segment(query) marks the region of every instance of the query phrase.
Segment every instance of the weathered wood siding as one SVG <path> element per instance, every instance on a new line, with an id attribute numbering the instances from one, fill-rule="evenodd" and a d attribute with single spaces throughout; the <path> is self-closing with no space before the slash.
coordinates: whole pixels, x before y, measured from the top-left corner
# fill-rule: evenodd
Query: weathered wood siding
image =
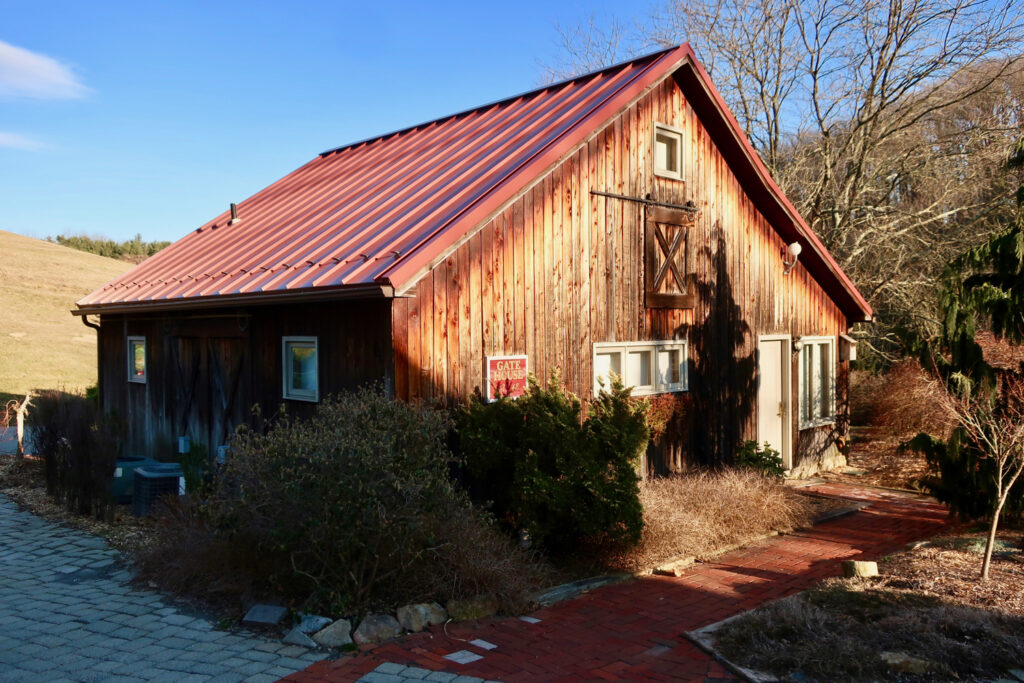
<path id="1" fill-rule="evenodd" d="M 383 300 L 267 306 L 176 314 L 103 315 L 101 319 L 100 346 L 100 391 L 104 409 L 117 413 L 127 428 L 124 443 L 127 452 L 174 459 L 178 436 L 187 435 L 213 455 L 217 446 L 226 444 L 236 425 L 253 420 L 252 407 L 258 404 L 264 416 L 274 415 L 283 402 L 291 414 L 304 415 L 312 411 L 313 403 L 282 400 L 282 336 L 316 336 L 318 340 L 318 365 L 321 396 L 370 382 L 390 382 L 392 366 L 389 305 Z M 147 343 L 147 383 L 127 382 L 126 336 L 143 335 Z"/>
<path id="2" fill-rule="evenodd" d="M 690 381 L 697 431 L 671 445 L 664 455 L 667 469 L 682 468 L 685 452 L 698 460 L 715 461 L 731 451 L 738 439 L 756 437 L 756 347 L 759 334 L 836 335 L 848 329 L 846 316 L 800 265 L 784 278 L 781 251 L 786 245 L 753 204 L 672 78 L 632 105 L 497 214 L 435 266 L 392 308 L 397 396 L 461 400 L 483 386 L 485 356 L 527 353 L 531 370 L 542 379 L 557 368 L 567 388 L 586 398 L 592 391 L 592 343 L 676 338 L 690 341 Z M 679 204 L 692 200 L 701 209 L 686 243 L 686 270 L 697 280 L 693 309 L 647 309 L 644 305 L 644 205 L 590 194 L 594 190 Z M 654 176 L 652 154 L 655 121 L 684 130 L 684 182 Z M 800 442 L 796 414 L 796 354 L 792 366 L 794 442 Z"/>

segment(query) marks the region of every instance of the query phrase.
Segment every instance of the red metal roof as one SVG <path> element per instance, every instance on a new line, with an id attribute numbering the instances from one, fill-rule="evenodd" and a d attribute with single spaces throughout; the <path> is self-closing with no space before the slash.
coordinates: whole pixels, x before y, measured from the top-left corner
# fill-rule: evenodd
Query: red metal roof
<path id="1" fill-rule="evenodd" d="M 289 294 L 325 294 L 387 286 L 401 292 L 475 227 L 641 94 L 686 63 L 698 70 L 702 80 L 708 79 L 688 45 L 682 45 L 587 75 L 427 123 L 325 152 L 299 169 L 238 204 L 239 221 L 232 225 L 227 211 L 78 302 L 79 313 L 161 305 L 191 305 L 218 301 L 274 298 Z M 841 289 L 849 288 L 865 316 L 870 309 L 814 237 L 814 246 L 835 268 Z M 760 161 L 740 131 L 743 142 L 759 165 Z"/>

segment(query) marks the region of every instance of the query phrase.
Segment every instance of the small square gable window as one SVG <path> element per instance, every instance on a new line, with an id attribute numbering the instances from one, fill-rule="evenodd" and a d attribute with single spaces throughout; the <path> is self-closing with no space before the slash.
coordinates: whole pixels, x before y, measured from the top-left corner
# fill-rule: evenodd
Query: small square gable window
<path id="1" fill-rule="evenodd" d="M 683 180 L 682 171 L 682 131 L 663 124 L 655 124 L 654 161 L 654 171 L 656 176 L 679 180 Z"/>
<path id="2" fill-rule="evenodd" d="M 127 339 L 127 371 L 128 381 L 138 383 L 146 383 L 147 368 L 146 357 L 146 340 L 144 336 L 129 336 Z"/>
<path id="3" fill-rule="evenodd" d="M 283 398 L 288 399 L 315 402 L 319 401 L 318 378 L 318 348 L 317 337 L 283 337 Z"/>

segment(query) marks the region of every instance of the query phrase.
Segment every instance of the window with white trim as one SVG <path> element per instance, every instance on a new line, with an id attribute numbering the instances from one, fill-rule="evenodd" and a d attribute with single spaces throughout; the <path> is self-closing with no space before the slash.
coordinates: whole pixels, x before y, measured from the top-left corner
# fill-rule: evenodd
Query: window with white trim
<path id="1" fill-rule="evenodd" d="M 799 357 L 799 420 L 801 429 L 834 422 L 835 418 L 835 339 L 831 337 L 804 337 L 800 339 L 802 345 Z"/>
<path id="2" fill-rule="evenodd" d="M 660 393 L 687 391 L 687 343 L 684 339 L 634 342 L 598 342 L 593 344 L 594 392 L 595 396 L 603 388 L 610 388 L 612 374 L 620 377 L 625 385 L 633 388 L 632 395 L 648 395 Z"/>
<path id="3" fill-rule="evenodd" d="M 654 148 L 653 152 L 654 162 L 654 172 L 657 176 L 679 180 L 683 180 L 682 169 L 682 131 L 664 124 L 655 123 Z"/>
<path id="4" fill-rule="evenodd" d="M 318 376 L 318 344 L 317 337 L 285 336 L 282 343 L 283 363 L 283 398 L 288 399 L 315 402 L 319 401 Z"/>
<path id="5" fill-rule="evenodd" d="M 129 382 L 142 383 L 146 383 L 147 377 L 146 338 L 143 336 L 127 336 L 127 378 Z"/>

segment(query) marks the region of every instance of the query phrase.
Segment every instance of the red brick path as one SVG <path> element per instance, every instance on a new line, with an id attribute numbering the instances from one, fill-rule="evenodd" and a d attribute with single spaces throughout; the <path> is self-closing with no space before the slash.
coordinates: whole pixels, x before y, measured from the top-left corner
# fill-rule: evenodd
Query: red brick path
<path id="1" fill-rule="evenodd" d="M 814 488 L 820 492 L 871 503 L 864 510 L 810 529 L 761 541 L 719 557 L 714 563 L 698 564 L 680 578 L 648 577 L 599 589 L 579 598 L 544 608 L 530 615 L 542 621 L 533 625 L 517 618 L 494 618 L 448 625 L 447 634 L 440 628 L 377 647 L 358 656 L 320 662 L 284 680 L 297 682 L 353 681 L 386 661 L 502 681 L 595 680 L 718 680 L 735 678 L 721 665 L 686 639 L 683 633 L 801 590 L 822 578 L 840 574 L 840 560 L 854 558 L 877 559 L 903 547 L 906 543 L 937 534 L 947 523 L 946 509 L 932 501 L 877 489 L 857 488 L 840 484 L 824 484 Z M 481 660 L 463 666 L 444 659 L 443 655 L 465 649 L 485 656 Z M 474 638 L 498 645 L 491 652 L 468 644 Z"/>

